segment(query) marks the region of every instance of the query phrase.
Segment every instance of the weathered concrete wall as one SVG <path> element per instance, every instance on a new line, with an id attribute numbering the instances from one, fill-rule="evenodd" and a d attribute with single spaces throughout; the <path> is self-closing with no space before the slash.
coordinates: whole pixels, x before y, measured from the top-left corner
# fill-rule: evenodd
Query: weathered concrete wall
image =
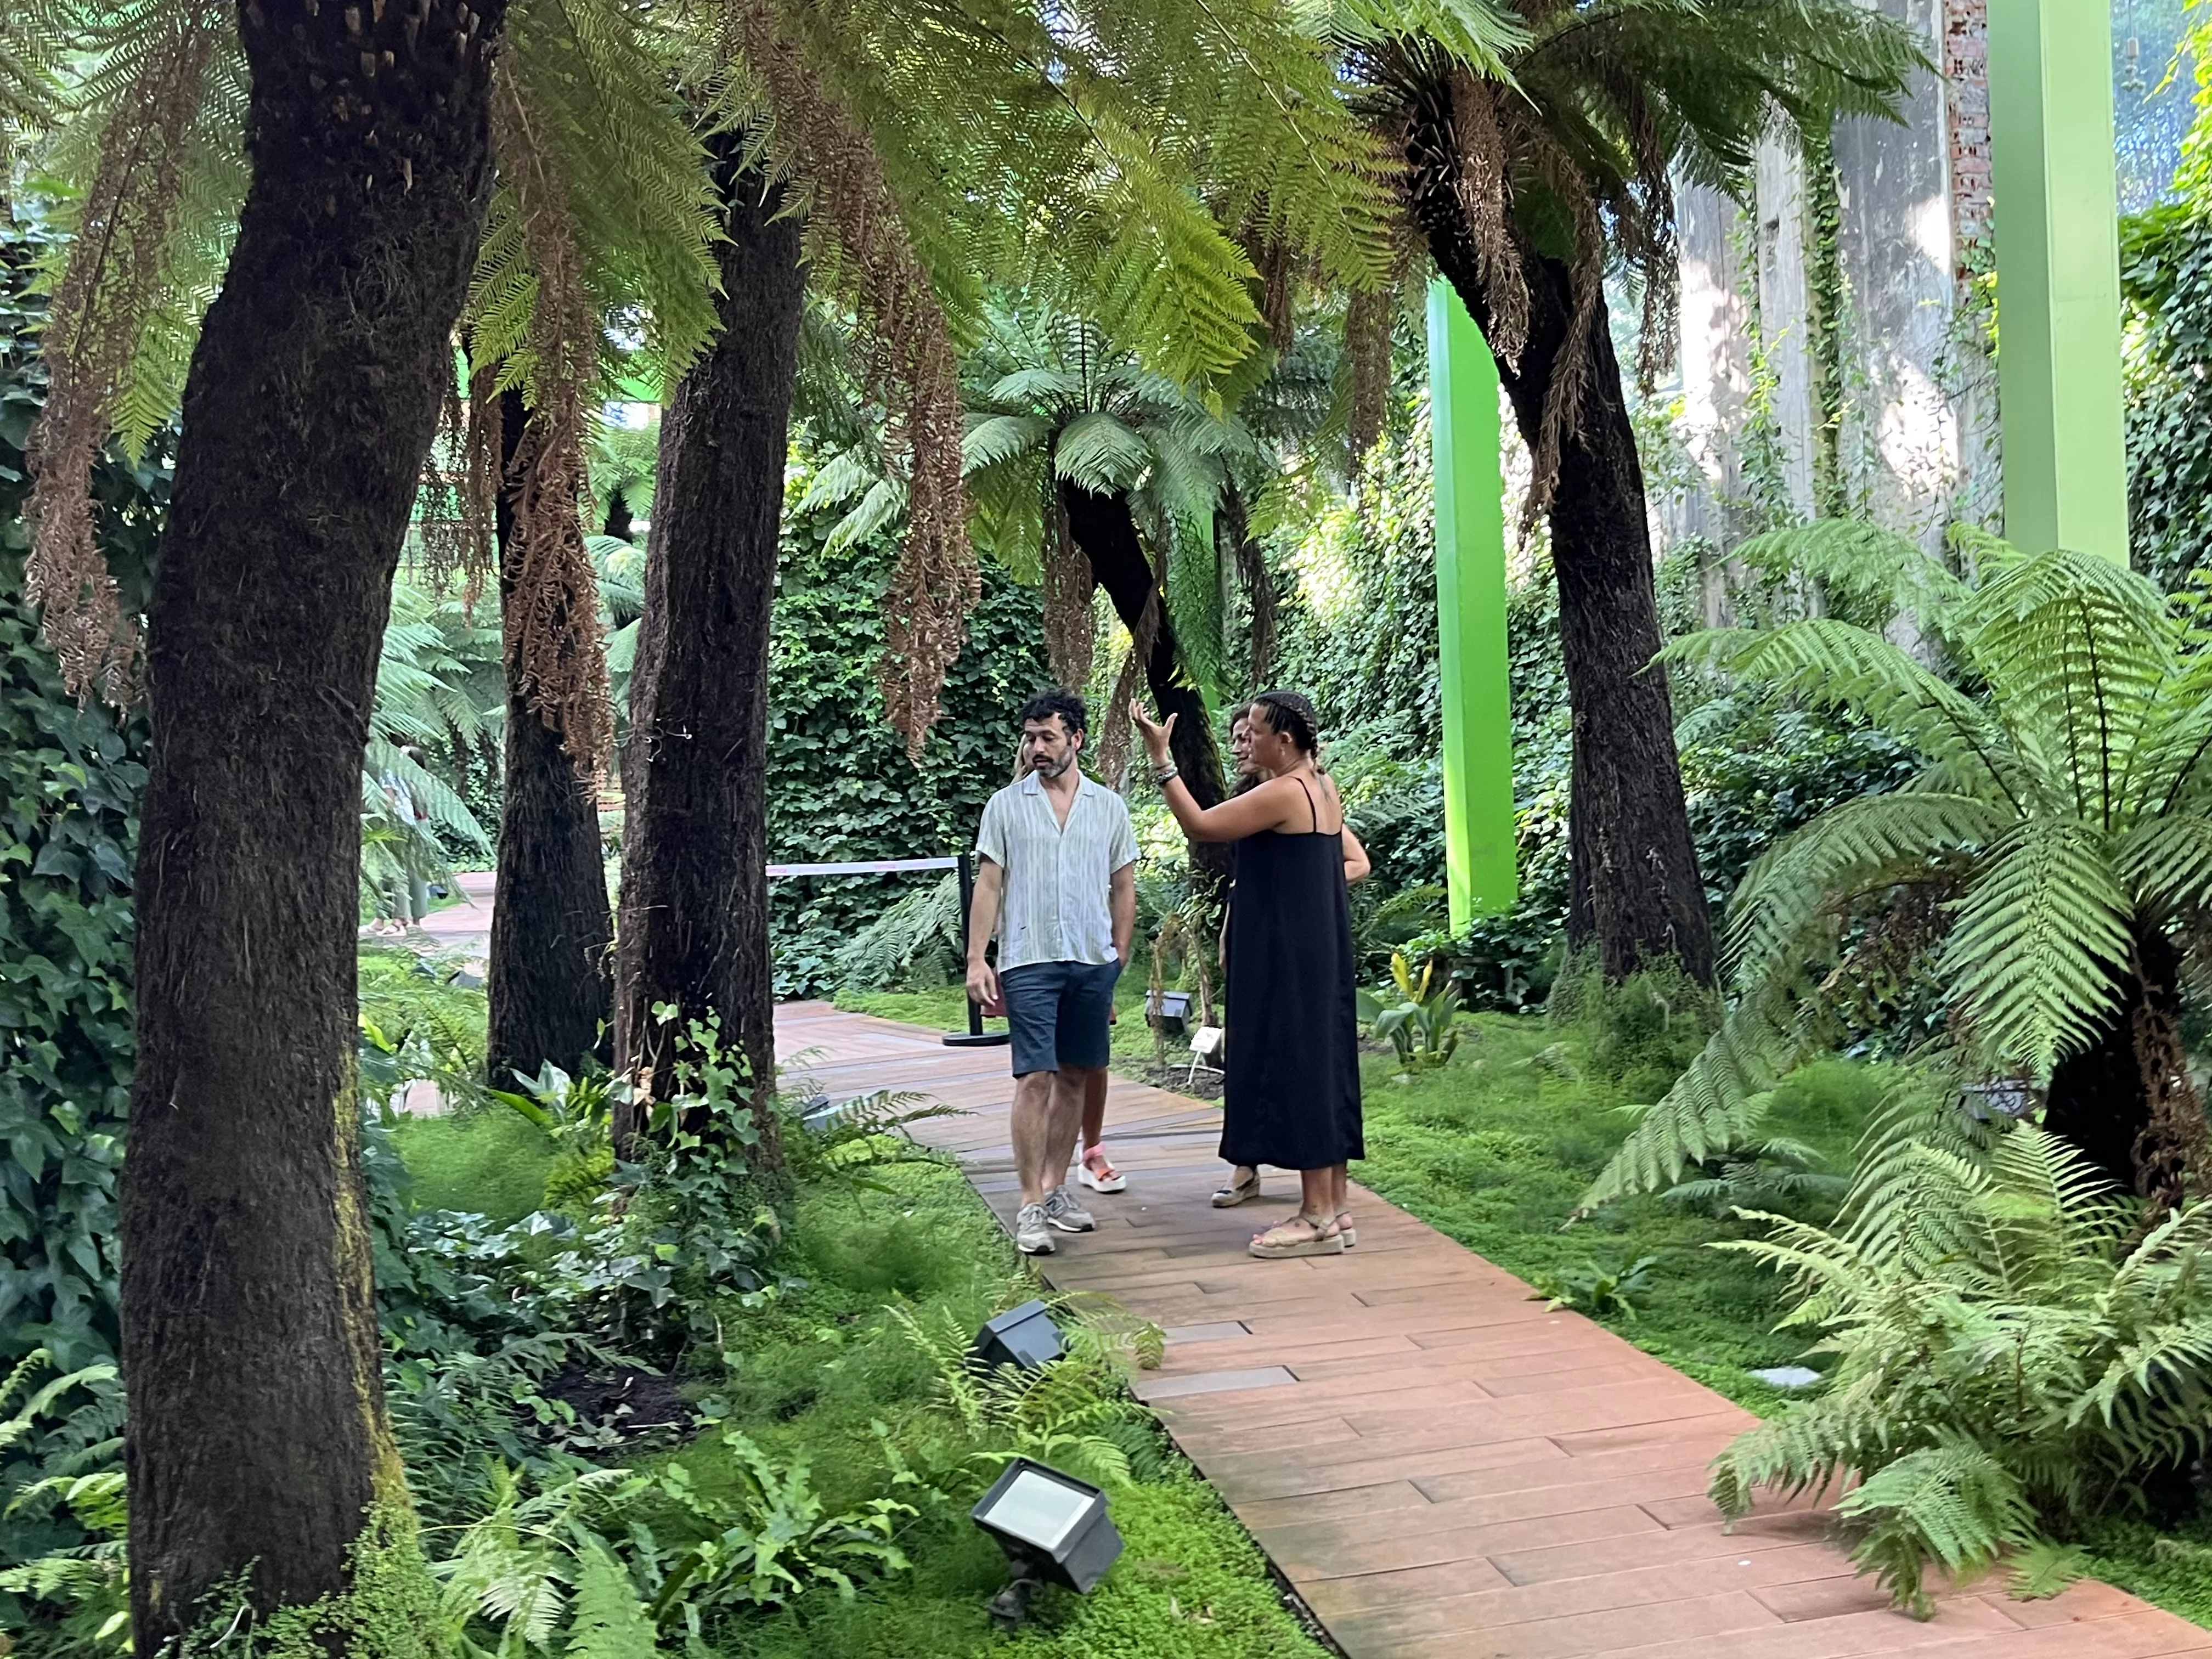
<path id="1" fill-rule="evenodd" d="M 1864 119 L 1841 123 L 1833 135 L 1838 210 L 1831 256 L 1842 290 L 1838 375 L 1823 376 L 1813 346 L 1820 247 L 1804 161 L 1778 139 L 1762 146 L 1747 204 L 1686 183 L 1681 191 L 1683 443 L 1704 482 L 1660 515 L 1666 540 L 1701 536 L 1722 549 L 1766 524 L 1814 515 L 1824 451 L 1832 455 L 1832 489 L 1847 512 L 1867 514 L 1936 546 L 1953 518 L 1985 519 L 1996 494 L 1992 381 L 1965 309 L 1972 298 L 1971 249 L 1985 233 L 1989 198 L 1986 100 L 1982 77 L 1983 0 L 1878 0 L 1883 9 L 1916 32 L 1944 73 L 1922 72 L 1910 88 L 1902 125 Z"/>

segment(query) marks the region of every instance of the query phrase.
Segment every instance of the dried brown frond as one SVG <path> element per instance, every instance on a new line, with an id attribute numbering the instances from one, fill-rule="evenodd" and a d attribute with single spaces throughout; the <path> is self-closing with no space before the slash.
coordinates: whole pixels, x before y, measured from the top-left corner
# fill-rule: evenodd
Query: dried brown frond
<path id="1" fill-rule="evenodd" d="M 499 483 L 496 376 L 488 368 L 471 376 L 469 396 L 464 397 L 458 380 L 446 390 L 437 434 L 426 455 L 417 514 L 424 576 L 434 591 L 446 593 L 459 586 L 465 608 L 472 613 L 495 562 L 495 499 Z"/>
<path id="2" fill-rule="evenodd" d="M 596 775 L 611 745 L 613 722 L 594 570 L 585 542 L 578 504 L 586 489 L 586 402 L 598 380 L 601 325 L 588 289 L 565 183 L 532 130 L 529 109 L 510 76 L 495 75 L 494 136 L 503 178 L 515 203 L 537 286 L 528 362 L 523 374 L 532 410 L 503 483 L 513 507 L 513 525 L 505 554 L 504 648 L 510 684 L 586 770 Z M 496 434 L 496 407 L 479 410 L 471 428 Z"/>
<path id="3" fill-rule="evenodd" d="M 125 705 L 135 696 L 137 629 L 120 611 L 118 592 L 96 542 L 90 473 L 113 428 L 117 398 L 136 356 L 145 322 L 158 300 L 182 191 L 186 141 L 206 92 L 208 68 L 233 16 L 222 0 L 182 0 L 156 15 L 161 34 L 144 53 L 140 70 L 122 90 L 101 135 L 98 163 L 83 201 L 73 247 L 48 313 L 42 346 L 49 378 L 46 405 L 27 447 L 33 487 L 25 508 L 33 538 L 25 573 L 26 598 L 41 609 L 43 630 L 71 693 Z"/>
<path id="4" fill-rule="evenodd" d="M 1597 202 L 1581 168 L 1537 121 L 1516 114 L 1508 118 L 1512 145 L 1527 157 L 1566 209 L 1572 224 L 1576 257 L 1567 264 L 1569 313 L 1565 334 L 1553 362 L 1519 533 L 1525 540 L 1552 502 L 1565 443 L 1581 430 L 1583 397 L 1587 391 L 1593 334 L 1603 318 L 1604 228 Z"/>
<path id="5" fill-rule="evenodd" d="M 1350 385 L 1348 439 L 1355 470 L 1382 434 L 1387 416 L 1392 367 L 1393 326 L 1400 299 L 1395 287 L 1382 290 L 1354 290 L 1346 308 L 1344 342 Z"/>
<path id="6" fill-rule="evenodd" d="M 1500 118 L 1498 88 L 1463 68 L 1453 71 L 1449 88 L 1452 133 L 1457 163 L 1454 186 L 1490 309 L 1489 344 L 1509 372 L 1516 368 L 1528 338 L 1531 299 L 1519 249 L 1510 228 L 1511 210 L 1508 133 Z"/>
<path id="7" fill-rule="evenodd" d="M 1637 82 L 1608 58 L 1603 70 L 1607 92 L 1624 117 L 1633 165 L 1632 176 L 1617 200 L 1609 204 L 1623 258 L 1642 282 L 1643 304 L 1637 367 L 1638 387 L 1647 396 L 1673 365 L 1678 335 L 1679 283 L 1670 153 L 1656 111 Z"/>
<path id="8" fill-rule="evenodd" d="M 963 425 L 957 357 L 945 313 L 874 147 L 781 24 L 770 0 L 725 0 L 727 35 L 762 90 L 771 115 L 770 151 L 806 212 L 810 263 L 849 300 L 866 327 L 860 347 L 867 387 L 890 411 L 885 454 L 908 474 L 908 526 L 904 546 L 884 594 L 885 652 L 878 675 L 889 715 L 915 760 L 937 719 L 945 677 L 965 643 L 967 615 L 981 595 L 981 576 L 969 536 L 960 461 Z"/>
<path id="9" fill-rule="evenodd" d="M 1041 552 L 1043 593 L 1043 624 L 1048 660 L 1054 679 L 1060 685 L 1079 688 L 1089 684 L 1096 650 L 1096 621 L 1092 601 L 1095 581 L 1089 559 L 1073 538 L 1066 507 L 1057 487 L 1048 479 L 1045 483 L 1044 534 Z"/>
<path id="10" fill-rule="evenodd" d="M 2132 1016 L 2131 1035 L 2150 1111 L 2132 1149 L 2138 1190 L 2149 1201 L 2153 1216 L 2166 1213 L 2212 1191 L 2212 1134 L 2209 1134 L 2203 1106 L 2194 1081 L 2187 1048 L 2163 993 L 2172 989 L 2141 981 L 2143 991 Z"/>

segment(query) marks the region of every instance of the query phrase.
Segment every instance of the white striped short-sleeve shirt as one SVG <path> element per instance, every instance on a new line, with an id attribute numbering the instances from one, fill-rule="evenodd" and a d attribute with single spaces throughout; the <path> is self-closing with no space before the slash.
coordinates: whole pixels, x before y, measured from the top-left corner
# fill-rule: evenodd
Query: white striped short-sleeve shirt
<path id="1" fill-rule="evenodd" d="M 990 797 L 983 813 L 975 850 L 1003 871 L 998 966 L 1000 970 L 1046 961 L 1104 964 L 1115 961 L 1108 892 L 1112 874 L 1136 861 L 1137 848 L 1126 803 L 1115 791 L 1083 776 L 1063 828 L 1036 774 L 1030 773 Z"/>

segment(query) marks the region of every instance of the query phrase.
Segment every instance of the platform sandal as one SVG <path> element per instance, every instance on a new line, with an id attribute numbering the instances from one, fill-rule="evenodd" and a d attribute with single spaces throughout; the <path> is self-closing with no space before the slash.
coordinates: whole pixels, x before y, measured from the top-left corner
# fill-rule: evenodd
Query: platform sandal
<path id="1" fill-rule="evenodd" d="M 1116 1194 L 1125 1191 L 1127 1184 L 1126 1177 L 1113 1166 L 1102 1144 L 1083 1149 L 1077 1170 L 1077 1181 L 1084 1187 L 1102 1194 Z M 1094 1169 L 1093 1159 L 1102 1167 Z"/>
<path id="2" fill-rule="evenodd" d="M 1254 1167 L 1243 1181 L 1236 1181 L 1216 1190 L 1211 1197 L 1212 1206 L 1218 1208 L 1235 1207 L 1259 1196 L 1261 1188 L 1258 1170 Z"/>
<path id="3" fill-rule="evenodd" d="M 1268 1260 L 1343 1254 L 1345 1243 L 1334 1229 L 1334 1221 L 1308 1216 L 1302 1213 L 1255 1237 L 1248 1249 L 1254 1257 Z M 1304 1237 L 1297 1237 L 1295 1229 L 1304 1228 Z"/>

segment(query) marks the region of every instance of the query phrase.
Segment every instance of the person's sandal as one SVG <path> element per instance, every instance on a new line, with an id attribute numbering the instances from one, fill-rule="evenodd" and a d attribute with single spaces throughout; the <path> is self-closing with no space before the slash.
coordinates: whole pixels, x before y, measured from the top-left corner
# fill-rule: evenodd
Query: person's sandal
<path id="1" fill-rule="evenodd" d="M 1224 1186 L 1212 1194 L 1211 1202 L 1213 1207 L 1223 1208 L 1237 1206 L 1260 1195 L 1261 1182 L 1258 1170 L 1255 1167 L 1245 1180 Z"/>
<path id="2" fill-rule="evenodd" d="M 1077 1180 L 1083 1187 L 1103 1194 L 1117 1194 L 1126 1190 L 1127 1182 L 1125 1176 L 1114 1167 L 1100 1144 L 1083 1150 L 1077 1170 Z"/>
<path id="3" fill-rule="evenodd" d="M 1338 1212 L 1332 1224 L 1332 1229 L 1335 1235 L 1340 1237 L 1346 1249 L 1349 1249 L 1357 1245 L 1357 1232 L 1349 1210 Z"/>
<path id="4" fill-rule="evenodd" d="M 1255 1237 L 1249 1247 L 1251 1256 L 1268 1260 L 1341 1254 L 1345 1248 L 1344 1241 L 1335 1230 L 1333 1219 L 1312 1218 L 1302 1213 Z M 1304 1227 L 1305 1236 L 1298 1237 L 1293 1230 Z"/>

